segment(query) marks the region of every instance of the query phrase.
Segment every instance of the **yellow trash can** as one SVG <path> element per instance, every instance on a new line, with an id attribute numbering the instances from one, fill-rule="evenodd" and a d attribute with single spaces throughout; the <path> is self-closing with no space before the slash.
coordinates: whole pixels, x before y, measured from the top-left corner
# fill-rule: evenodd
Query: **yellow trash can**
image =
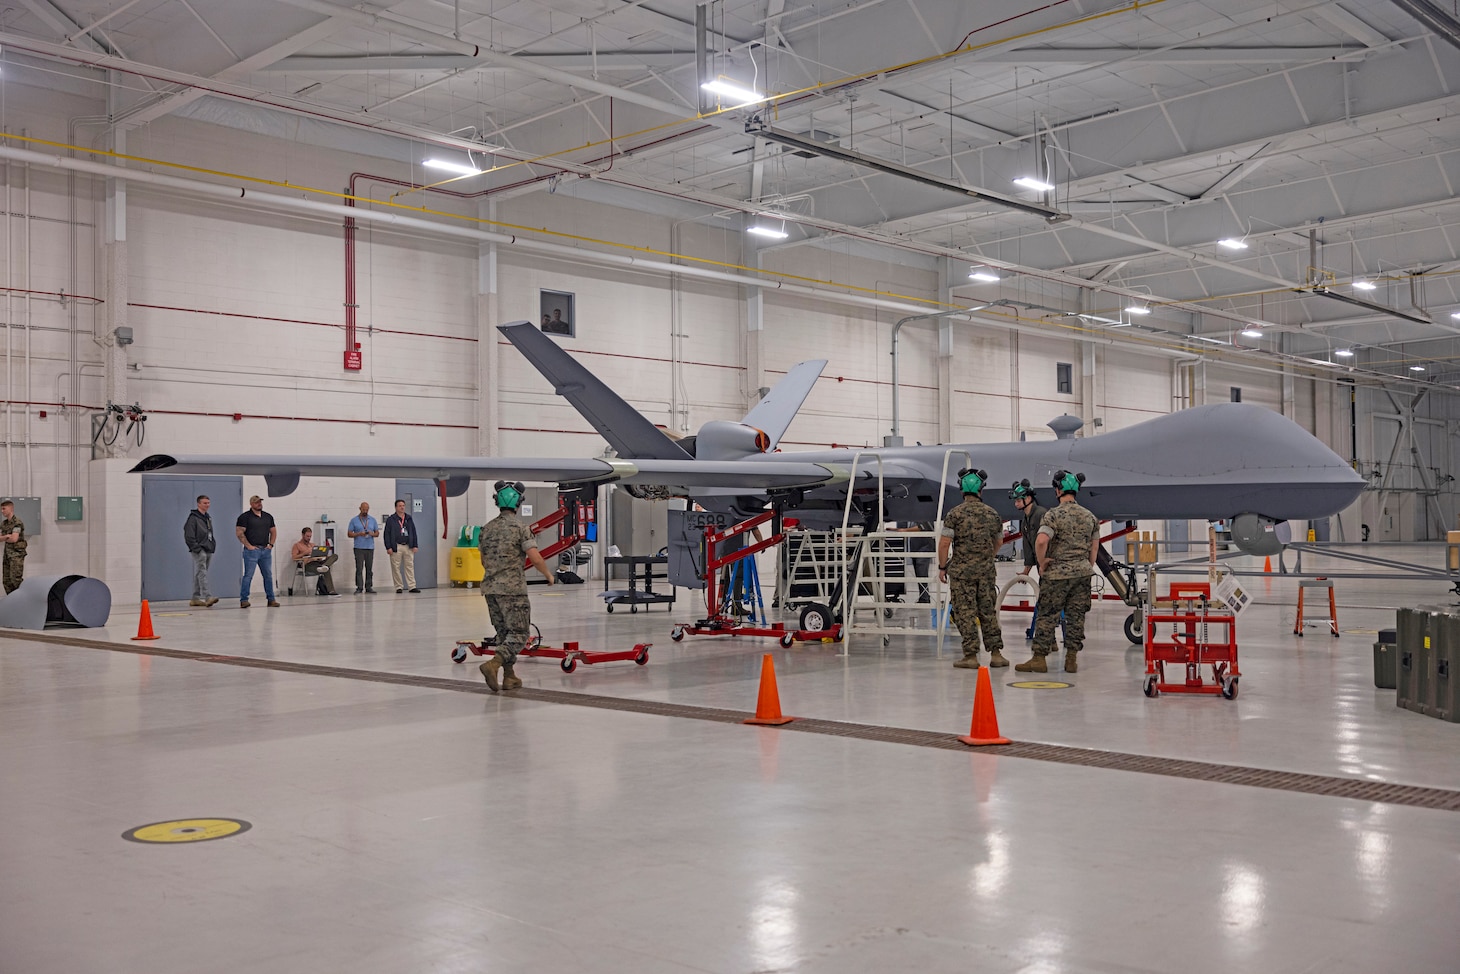
<path id="1" fill-rule="evenodd" d="M 473 587 L 484 579 L 484 569 L 481 561 L 479 548 L 474 547 L 455 547 L 450 551 L 449 578 L 453 586 L 460 585 L 467 587 Z"/>

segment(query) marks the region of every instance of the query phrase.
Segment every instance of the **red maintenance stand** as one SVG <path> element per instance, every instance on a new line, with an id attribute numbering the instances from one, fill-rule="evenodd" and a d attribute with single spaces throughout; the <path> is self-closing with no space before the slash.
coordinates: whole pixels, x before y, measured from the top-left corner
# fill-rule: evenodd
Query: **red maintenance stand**
<path id="1" fill-rule="evenodd" d="M 1236 698 L 1238 691 L 1239 672 L 1234 612 L 1211 602 L 1209 583 L 1171 584 L 1166 603 L 1155 603 L 1145 617 L 1145 649 L 1146 671 L 1142 689 L 1147 697 L 1157 697 L 1163 692 L 1180 693 L 1219 694 L 1226 699 Z M 1185 666 L 1185 677 L 1183 682 L 1166 682 L 1166 664 Z M 1204 682 L 1199 669 L 1206 664 L 1212 666 L 1212 683 Z M 1212 637 L 1212 627 L 1222 627 L 1223 639 L 1219 642 Z M 1160 638 L 1163 627 L 1169 631 L 1169 639 Z"/>
<path id="2" fill-rule="evenodd" d="M 775 637 L 787 649 L 796 641 L 825 641 L 841 642 L 843 637 L 841 623 L 834 623 L 824 630 L 789 629 L 782 623 L 755 625 L 735 616 L 730 609 L 730 600 L 721 596 L 718 585 L 720 570 L 751 558 L 757 553 L 782 543 L 786 537 L 777 524 L 771 537 L 754 542 L 721 557 L 718 545 L 746 534 L 775 519 L 776 511 L 770 511 L 719 531 L 712 526 L 705 527 L 705 568 L 707 617 L 689 625 L 676 625 L 671 631 L 671 640 L 681 642 L 686 635 Z M 743 579 L 755 579 L 753 561 L 747 561 L 738 568 L 744 569 Z M 753 582 L 756 587 L 756 604 L 760 605 L 758 580 Z"/>
<path id="3" fill-rule="evenodd" d="M 542 645 L 541 634 L 537 633 L 530 638 L 525 649 L 519 653 L 520 657 L 559 659 L 562 671 L 572 673 L 580 661 L 587 665 L 603 662 L 631 660 L 639 665 L 647 664 L 650 643 L 636 644 L 631 650 L 615 651 L 596 651 L 580 649 L 578 642 L 565 642 L 561 648 Z M 489 637 L 482 641 L 458 640 L 450 655 L 454 662 L 463 663 L 469 655 L 483 656 L 494 650 L 496 637 Z"/>

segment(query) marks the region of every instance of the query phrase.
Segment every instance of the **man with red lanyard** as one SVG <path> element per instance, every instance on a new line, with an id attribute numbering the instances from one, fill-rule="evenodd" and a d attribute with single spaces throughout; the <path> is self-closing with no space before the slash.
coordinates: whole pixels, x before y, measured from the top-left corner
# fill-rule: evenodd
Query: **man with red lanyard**
<path id="1" fill-rule="evenodd" d="M 412 518 L 406 511 L 406 502 L 399 498 L 395 503 L 395 511 L 386 521 L 384 543 L 388 552 L 393 581 L 398 594 L 406 590 L 417 594 L 420 590 L 416 586 L 414 570 L 414 555 L 419 546 L 416 528 Z"/>

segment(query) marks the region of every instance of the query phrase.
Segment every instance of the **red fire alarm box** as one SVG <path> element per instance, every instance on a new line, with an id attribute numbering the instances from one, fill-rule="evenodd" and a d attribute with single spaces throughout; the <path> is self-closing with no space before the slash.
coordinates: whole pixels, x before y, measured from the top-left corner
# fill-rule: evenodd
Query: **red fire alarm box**
<path id="1" fill-rule="evenodd" d="M 348 371 L 362 371 L 362 352 L 358 350 L 346 350 L 344 353 L 344 369 Z"/>

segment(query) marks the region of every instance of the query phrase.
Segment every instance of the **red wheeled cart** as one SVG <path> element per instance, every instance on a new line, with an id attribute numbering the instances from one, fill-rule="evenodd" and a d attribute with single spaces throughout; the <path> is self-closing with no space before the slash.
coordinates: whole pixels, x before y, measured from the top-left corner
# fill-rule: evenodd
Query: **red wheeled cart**
<path id="1" fill-rule="evenodd" d="M 723 542 L 751 532 L 777 517 L 776 512 L 770 511 L 719 531 L 712 526 L 705 527 L 705 568 L 707 617 L 689 625 L 676 625 L 671 631 L 671 640 L 679 642 L 689 635 L 726 636 L 765 636 L 777 638 L 782 647 L 789 648 L 796 641 L 842 641 L 842 626 L 827 619 L 822 629 L 787 628 L 783 623 L 766 624 L 753 555 L 784 542 L 784 535 L 776 525 L 771 538 L 756 541 L 720 558 L 717 547 Z M 743 589 L 752 596 L 755 612 L 750 624 L 735 615 L 736 603 L 734 592 L 737 576 Z M 718 591 L 719 572 L 725 566 L 732 566 L 734 574 L 728 591 L 721 595 Z"/>
<path id="2" fill-rule="evenodd" d="M 1167 602 L 1154 604 L 1145 616 L 1145 651 L 1146 671 L 1142 691 L 1150 698 L 1163 692 L 1217 694 L 1231 700 L 1237 696 L 1240 676 L 1235 628 L 1236 614 L 1211 600 L 1210 583 L 1171 584 Z M 1165 668 L 1168 664 L 1185 667 L 1184 681 L 1167 683 Z M 1212 683 L 1205 682 L 1201 675 L 1201 666 L 1212 666 Z M 1219 627 L 1223 640 L 1214 639 L 1212 630 Z"/>
<path id="3" fill-rule="evenodd" d="M 651 643 L 636 644 L 632 649 L 620 651 L 596 651 L 580 649 L 578 642 L 565 642 L 562 647 L 543 646 L 540 633 L 529 639 L 525 649 L 519 653 L 519 657 L 558 659 L 562 670 L 568 673 L 574 672 L 579 661 L 587 665 L 603 662 L 631 660 L 640 666 L 646 664 Z M 489 637 L 482 641 L 458 640 L 450 654 L 455 663 L 465 662 L 469 655 L 483 656 L 494 650 L 495 638 Z"/>

